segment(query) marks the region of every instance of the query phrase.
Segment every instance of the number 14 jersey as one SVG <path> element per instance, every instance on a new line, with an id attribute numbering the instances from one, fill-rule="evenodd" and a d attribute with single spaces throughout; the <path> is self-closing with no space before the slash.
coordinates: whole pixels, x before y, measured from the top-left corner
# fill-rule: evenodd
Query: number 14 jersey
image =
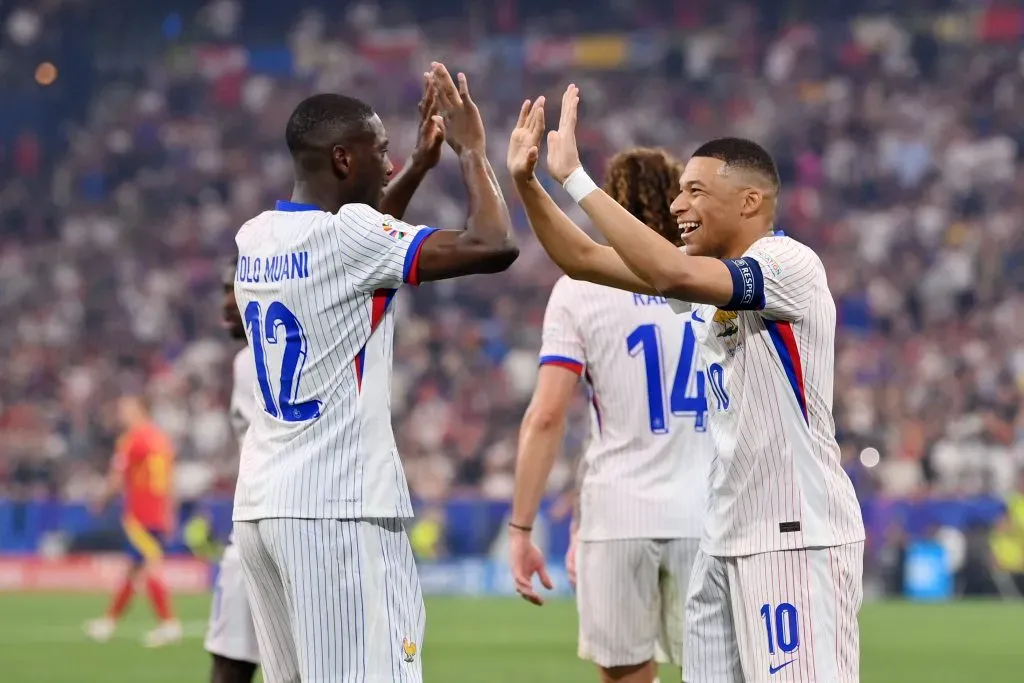
<path id="1" fill-rule="evenodd" d="M 346 205 L 335 215 L 307 205 L 279 201 L 274 210 L 263 213 L 244 224 L 236 236 L 239 258 L 234 287 L 237 304 L 244 320 L 257 378 L 254 388 L 257 408 L 243 442 L 233 518 L 240 522 L 272 517 L 327 518 L 409 517 L 413 514 L 408 488 L 391 427 L 390 392 L 393 350 L 395 292 L 404 283 L 417 284 L 419 250 L 432 228 L 408 225 L 362 204 Z"/>
<path id="2" fill-rule="evenodd" d="M 591 437 L 584 454 L 585 464 L 580 493 L 580 538 L 588 542 L 635 538 L 701 538 L 712 446 L 707 435 L 707 400 L 704 374 L 700 369 L 696 341 L 687 315 L 676 315 L 664 297 L 641 295 L 562 277 L 553 288 L 545 315 L 540 363 L 562 367 L 584 377 L 590 393 L 592 421 Z"/>

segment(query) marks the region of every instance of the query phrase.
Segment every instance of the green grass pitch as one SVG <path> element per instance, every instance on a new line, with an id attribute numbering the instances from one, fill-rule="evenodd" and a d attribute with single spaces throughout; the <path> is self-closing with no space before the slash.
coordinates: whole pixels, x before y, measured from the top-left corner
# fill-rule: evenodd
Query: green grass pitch
<path id="1" fill-rule="evenodd" d="M 204 596 L 180 597 L 174 603 L 185 624 L 186 638 L 182 644 L 159 650 L 145 650 L 139 639 L 152 622 L 146 604 L 138 600 L 112 642 L 102 645 L 89 642 L 80 631 L 81 622 L 103 610 L 105 595 L 0 595 L 0 676 L 11 683 L 202 683 L 208 680 L 208 659 L 201 646 L 209 600 Z M 1024 605 L 1017 603 L 967 602 L 937 605 L 873 602 L 862 610 L 862 682 L 867 683 L 1013 683 L 1024 681 Z M 425 681 L 449 683 L 565 683 L 597 681 L 590 667 L 575 658 L 575 610 L 570 602 L 554 602 L 539 609 L 513 599 L 432 598 L 428 602 L 428 625 L 424 656 Z M 664 671 L 662 683 L 678 681 L 678 672 Z"/>

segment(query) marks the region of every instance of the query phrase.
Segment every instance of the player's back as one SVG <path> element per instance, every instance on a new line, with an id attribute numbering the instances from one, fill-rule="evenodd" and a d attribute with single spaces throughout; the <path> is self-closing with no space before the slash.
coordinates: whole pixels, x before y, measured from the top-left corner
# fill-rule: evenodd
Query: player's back
<path id="1" fill-rule="evenodd" d="M 553 289 L 546 317 L 541 363 L 556 364 L 582 372 L 591 392 L 592 436 L 585 454 L 587 465 L 581 492 L 581 540 L 609 540 L 619 538 L 659 538 L 700 537 L 705 506 L 711 445 L 706 435 L 706 403 L 703 373 L 699 371 L 697 344 L 687 315 L 674 314 L 664 297 L 635 294 L 563 277 Z"/>
<path id="2" fill-rule="evenodd" d="M 841 466 L 832 413 L 836 311 L 822 263 L 810 248 L 780 234 L 759 240 L 734 264 L 753 297 L 762 303 L 754 310 L 721 310 L 709 305 L 694 306 L 693 313 L 707 374 L 711 432 L 717 456 L 713 467 L 712 500 L 708 521 L 707 553 L 719 555 L 741 555 L 799 548 L 832 546 L 864 540 L 859 507 L 850 481 Z"/>
<path id="3" fill-rule="evenodd" d="M 307 205 L 279 202 L 276 210 L 263 213 L 246 223 L 235 238 L 240 252 L 234 290 L 255 364 L 257 409 L 243 441 L 235 508 L 235 520 L 281 517 L 336 518 L 411 516 L 409 494 L 395 445 L 390 416 L 390 384 L 394 322 L 391 304 L 397 287 L 415 271 L 415 253 L 429 229 L 414 228 L 390 219 L 364 204 L 346 205 L 335 215 Z"/>
<path id="4" fill-rule="evenodd" d="M 119 439 L 117 456 L 124 475 L 124 509 L 126 517 L 138 522 L 146 529 L 163 532 L 169 528 L 170 516 L 170 495 L 173 482 L 173 446 L 169 437 L 154 424 L 147 422 L 132 428 Z"/>

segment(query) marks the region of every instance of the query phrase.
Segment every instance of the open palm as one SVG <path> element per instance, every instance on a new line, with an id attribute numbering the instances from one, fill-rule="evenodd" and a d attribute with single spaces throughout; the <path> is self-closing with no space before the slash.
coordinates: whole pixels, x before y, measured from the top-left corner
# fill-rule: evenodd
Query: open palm
<path id="1" fill-rule="evenodd" d="M 530 100 L 524 100 L 516 125 L 511 134 L 507 156 L 507 168 L 514 179 L 520 180 L 532 177 L 539 157 L 539 147 L 542 140 L 545 127 L 544 114 L 544 105 L 545 99 L 542 95 L 532 105 Z"/>
<path id="2" fill-rule="evenodd" d="M 579 90 L 574 84 L 570 84 L 563 95 L 558 130 L 549 131 L 547 159 L 549 173 L 558 182 L 563 183 L 573 171 L 581 165 L 575 134 L 579 100 Z"/>

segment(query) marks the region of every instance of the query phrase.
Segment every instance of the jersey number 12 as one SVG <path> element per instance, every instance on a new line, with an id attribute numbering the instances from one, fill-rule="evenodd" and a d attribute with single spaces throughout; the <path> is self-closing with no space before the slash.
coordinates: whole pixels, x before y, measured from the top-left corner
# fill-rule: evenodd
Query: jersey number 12
<path id="1" fill-rule="evenodd" d="M 246 307 L 244 315 L 245 324 L 250 334 L 258 381 L 266 412 L 287 422 L 301 422 L 315 419 L 320 416 L 322 404 L 319 400 L 297 401 L 298 389 L 307 352 L 307 345 L 303 327 L 293 313 L 282 302 L 274 301 L 269 305 L 264 319 L 259 301 L 251 301 Z M 264 344 L 278 345 L 283 341 L 283 351 L 277 392 L 271 387 Z"/>

